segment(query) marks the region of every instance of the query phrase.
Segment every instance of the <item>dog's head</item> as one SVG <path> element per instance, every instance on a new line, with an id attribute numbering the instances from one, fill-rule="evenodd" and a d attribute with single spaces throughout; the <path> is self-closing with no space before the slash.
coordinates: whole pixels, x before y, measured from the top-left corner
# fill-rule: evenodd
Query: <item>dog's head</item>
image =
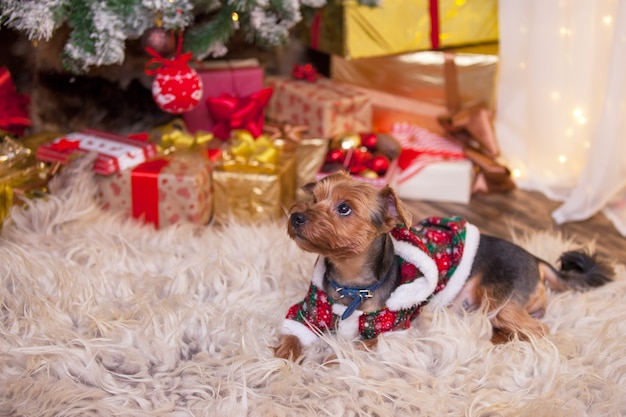
<path id="1" fill-rule="evenodd" d="M 304 250 L 332 257 L 345 257 L 363 253 L 378 236 L 389 231 L 398 224 L 411 225 L 411 217 L 391 187 L 386 186 L 380 190 L 367 182 L 356 180 L 346 173 L 340 172 L 326 177 L 316 182 L 303 186 L 304 191 L 312 197 L 310 202 L 298 201 L 291 207 L 288 225 L 289 236 Z"/>

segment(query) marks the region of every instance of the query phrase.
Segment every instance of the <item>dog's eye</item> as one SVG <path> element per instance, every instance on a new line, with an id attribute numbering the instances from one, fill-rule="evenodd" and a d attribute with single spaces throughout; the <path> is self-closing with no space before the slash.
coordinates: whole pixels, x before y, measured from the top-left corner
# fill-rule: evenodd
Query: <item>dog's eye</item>
<path id="1" fill-rule="evenodd" d="M 347 203 L 343 202 L 338 205 L 337 208 L 338 213 L 342 216 L 346 216 L 351 214 L 352 209 L 351 208 Z"/>

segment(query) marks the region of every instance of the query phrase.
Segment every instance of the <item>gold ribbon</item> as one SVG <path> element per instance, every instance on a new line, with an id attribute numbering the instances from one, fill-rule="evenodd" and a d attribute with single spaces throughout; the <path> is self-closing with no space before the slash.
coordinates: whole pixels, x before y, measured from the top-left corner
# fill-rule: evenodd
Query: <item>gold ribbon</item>
<path id="1" fill-rule="evenodd" d="M 461 145 L 466 156 L 474 163 L 477 173 L 472 192 L 505 192 L 516 188 L 515 184 L 511 178 L 511 174 L 508 168 L 495 160 L 499 155 L 499 149 L 493 129 L 490 112 L 481 103 L 463 107 L 459 91 L 458 80 L 455 61 L 453 53 L 444 53 L 444 64 L 445 86 L 448 114 L 439 117 L 438 122 L 444 128 L 447 138 Z"/>
<path id="2" fill-rule="evenodd" d="M 175 119 L 169 123 L 155 128 L 152 135 L 154 143 L 156 143 L 160 153 L 165 155 L 179 151 L 189 151 L 197 149 L 205 145 L 213 139 L 213 133 L 202 131 L 198 131 L 194 134 L 190 133 L 182 119 Z"/>
<path id="3" fill-rule="evenodd" d="M 223 157 L 222 165 L 224 170 L 231 171 L 240 171 L 272 174 L 276 172 L 279 158 L 279 149 L 267 135 L 263 134 L 256 138 L 247 130 L 232 130 L 230 139 L 232 144 L 228 149 L 223 152 L 222 159 Z"/>
<path id="4" fill-rule="evenodd" d="M 270 140 L 279 139 L 285 139 L 290 140 L 296 142 L 301 142 L 303 133 L 308 131 L 308 125 L 292 125 L 287 123 L 283 123 L 277 126 L 270 124 L 264 126 L 264 132 L 268 135 Z"/>

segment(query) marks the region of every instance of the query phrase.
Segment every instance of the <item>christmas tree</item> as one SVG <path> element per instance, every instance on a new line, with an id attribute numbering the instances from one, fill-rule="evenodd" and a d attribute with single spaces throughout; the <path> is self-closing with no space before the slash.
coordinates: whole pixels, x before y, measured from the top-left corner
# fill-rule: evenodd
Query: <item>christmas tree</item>
<path id="1" fill-rule="evenodd" d="M 324 6 L 327 0 L 1 0 L 0 5 L 0 17 L 2 25 L 24 33 L 33 42 L 50 39 L 57 30 L 65 25 L 71 29 L 62 53 L 63 63 L 68 70 L 75 73 L 86 72 L 89 68 L 112 64 L 122 64 L 125 56 L 125 41 L 146 38 L 154 45 L 167 40 L 157 38 L 184 31 L 184 51 L 192 52 L 196 59 L 224 56 L 228 50 L 229 39 L 239 32 L 249 43 L 266 48 L 284 45 L 288 40 L 290 31 L 295 25 L 311 16 L 315 10 Z M 356 0 L 360 4 L 377 7 L 381 0 Z"/>

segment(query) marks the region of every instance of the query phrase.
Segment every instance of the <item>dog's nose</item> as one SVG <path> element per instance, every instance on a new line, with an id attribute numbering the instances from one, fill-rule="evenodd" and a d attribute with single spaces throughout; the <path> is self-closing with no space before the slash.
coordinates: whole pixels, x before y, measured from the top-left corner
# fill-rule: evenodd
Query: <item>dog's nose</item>
<path id="1" fill-rule="evenodd" d="M 302 213 L 297 212 L 290 215 L 290 221 L 293 227 L 298 227 L 304 225 L 308 220 L 308 218 Z"/>

